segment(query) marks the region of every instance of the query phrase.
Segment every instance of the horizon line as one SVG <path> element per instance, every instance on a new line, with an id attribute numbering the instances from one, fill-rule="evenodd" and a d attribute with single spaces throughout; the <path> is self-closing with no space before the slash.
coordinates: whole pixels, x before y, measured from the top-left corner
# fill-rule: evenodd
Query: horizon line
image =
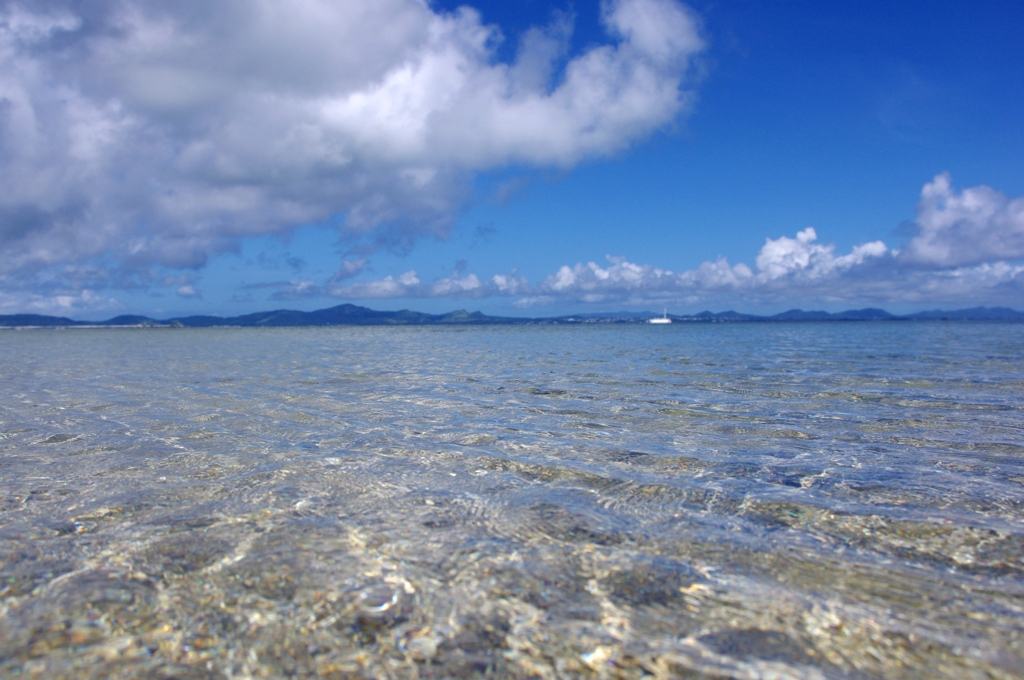
<path id="1" fill-rule="evenodd" d="M 160 319 L 141 314 L 122 314 L 98 321 L 80 321 L 70 317 L 32 313 L 0 314 L 0 327 L 10 328 L 53 327 L 131 327 L 153 325 L 172 327 L 221 326 L 264 327 L 354 325 L 463 325 L 501 323 L 552 323 L 645 322 L 657 314 L 648 310 L 640 311 L 583 312 L 548 316 L 499 316 L 459 309 L 437 314 L 405 309 L 394 311 L 377 310 L 352 303 L 343 303 L 335 306 L 309 311 L 282 308 L 229 316 L 210 314 L 186 314 Z M 868 307 L 832 312 L 794 308 L 774 314 L 757 314 L 738 312 L 732 309 L 719 312 L 707 310 L 686 314 L 666 314 L 670 319 L 682 322 L 719 321 L 743 322 L 774 321 L 937 320 L 1024 320 L 1024 312 L 1007 307 L 976 306 L 949 310 L 932 309 L 906 314 L 893 314 L 882 308 Z M 328 313 L 344 310 L 342 317 L 322 318 Z M 299 317 L 291 319 L 278 318 L 284 315 Z"/>

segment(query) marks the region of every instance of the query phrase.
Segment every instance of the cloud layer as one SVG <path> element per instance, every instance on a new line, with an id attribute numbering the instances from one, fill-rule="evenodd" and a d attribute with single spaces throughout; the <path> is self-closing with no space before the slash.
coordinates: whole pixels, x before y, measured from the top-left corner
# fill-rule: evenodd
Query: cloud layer
<path id="1" fill-rule="evenodd" d="M 247 237 L 287 233 L 298 224 L 335 224 L 343 234 L 379 244 L 407 244 L 424 235 L 446 235 L 478 172 L 506 166 L 569 168 L 586 159 L 616 153 L 676 120 L 694 98 L 694 63 L 705 48 L 696 16 L 676 0 L 603 0 L 600 11 L 608 42 L 569 55 L 572 18 L 562 13 L 520 37 L 514 61 L 498 62 L 496 46 L 504 37 L 470 8 L 441 14 L 422 0 L 297 0 L 284 6 L 270 0 L 177 1 L 115 0 L 104 2 L 0 0 L 0 311 L 115 310 L 118 290 L 170 289 L 183 298 L 201 298 L 197 269 L 214 253 L 235 249 Z M 922 188 L 912 238 L 903 244 L 863 243 L 842 254 L 810 228 L 766 240 L 754 262 L 733 264 L 721 257 L 684 272 L 610 256 L 606 262 L 568 264 L 532 283 L 516 271 L 488 276 L 462 270 L 429 282 L 413 271 L 371 280 L 366 257 L 351 257 L 330 280 L 269 283 L 274 298 L 509 298 L 522 307 L 557 300 L 584 303 L 772 304 L 782 302 L 1003 302 L 1019 305 L 1024 297 L 1024 198 L 1011 198 L 985 185 L 958 191 L 943 173 Z"/>
<path id="2" fill-rule="evenodd" d="M 1004 260 L 1018 260 L 1024 258 L 1024 198 L 1010 199 L 1003 194 L 985 186 L 970 188 L 959 194 L 953 191 L 949 174 L 941 174 L 923 188 L 917 210 L 918 216 L 915 224 L 918 233 L 901 253 L 901 257 L 906 261 L 943 267 L 974 264 Z"/>
<path id="3" fill-rule="evenodd" d="M 1024 299 L 1024 265 L 1013 263 L 1024 258 L 1024 198 L 1012 199 L 983 185 L 956 193 L 947 174 L 938 175 L 923 187 L 914 225 L 916 234 L 903 249 L 891 249 L 880 240 L 856 245 L 847 254 L 837 254 L 835 245 L 819 242 L 815 228 L 807 227 L 793 237 L 767 238 L 752 267 L 742 263 L 732 265 L 723 257 L 680 272 L 609 256 L 604 266 L 591 262 L 563 266 L 534 286 L 516 275 L 497 275 L 487 279 L 457 273 L 425 285 L 412 270 L 399 277 L 333 287 L 323 293 L 345 298 L 513 296 L 517 306 L 525 308 L 555 302 L 638 304 L 650 303 L 759 305 L 812 303 L 949 304 L 1003 303 L 1019 306 Z"/>
<path id="4" fill-rule="evenodd" d="M 511 164 L 564 167 L 622 149 L 675 119 L 691 99 L 691 61 L 704 48 L 694 16 L 676 0 L 609 0 L 601 6 L 610 41 L 565 60 L 571 22 L 563 15 L 523 36 L 515 63 L 496 62 L 494 48 L 501 35 L 468 7 L 451 14 L 433 12 L 423 0 L 298 0 L 284 4 L 267 0 L 177 1 L 127 0 L 93 3 L 55 0 L 46 2 L 0 1 L 0 278 L 9 285 L 47 267 L 93 262 L 138 284 L 138 272 L 149 266 L 200 267 L 210 253 L 235 248 L 242 237 L 284 232 L 301 223 L 338 221 L 343 231 L 373 239 L 410 240 L 447 231 L 475 172 Z"/>

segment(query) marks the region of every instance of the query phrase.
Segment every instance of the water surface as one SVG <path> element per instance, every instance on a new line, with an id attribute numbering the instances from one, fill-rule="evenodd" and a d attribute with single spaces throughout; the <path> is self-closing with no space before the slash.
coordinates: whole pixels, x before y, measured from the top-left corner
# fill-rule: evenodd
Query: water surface
<path id="1" fill-rule="evenodd" d="M 1024 678 L 1024 336 L 1019 325 L 972 323 L 793 323 L 594 326 L 3 331 L 0 343 L 0 675 L 82 678 L 453 677 Z"/>

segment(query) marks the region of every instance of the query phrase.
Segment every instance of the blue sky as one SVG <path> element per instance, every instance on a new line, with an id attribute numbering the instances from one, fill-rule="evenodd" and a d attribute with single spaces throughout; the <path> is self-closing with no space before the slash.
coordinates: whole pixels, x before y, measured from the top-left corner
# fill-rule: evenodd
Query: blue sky
<path id="1" fill-rule="evenodd" d="M 102 319 L 119 313 L 232 315 L 273 308 L 315 309 L 350 302 L 379 309 L 480 310 L 493 314 L 537 316 L 630 309 L 775 311 L 879 306 L 893 311 L 990 305 L 1024 307 L 1024 46 L 1017 32 L 1024 20 L 1020 2 L 782 3 L 640 0 L 597 2 L 422 2 L 416 0 L 178 3 L 123 0 L 104 4 L 0 2 L 0 258 L 0 313 L 33 312 Z"/>

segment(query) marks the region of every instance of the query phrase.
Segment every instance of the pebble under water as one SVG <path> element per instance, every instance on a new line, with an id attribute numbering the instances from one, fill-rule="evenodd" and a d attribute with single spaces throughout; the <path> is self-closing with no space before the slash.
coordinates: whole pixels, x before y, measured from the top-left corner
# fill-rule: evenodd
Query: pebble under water
<path id="1" fill-rule="evenodd" d="M 994 323 L 833 323 L 242 329 L 0 331 L 0 671 L 2 677 L 90 678 L 1021 678 L 1024 666 L 1024 325 Z"/>

